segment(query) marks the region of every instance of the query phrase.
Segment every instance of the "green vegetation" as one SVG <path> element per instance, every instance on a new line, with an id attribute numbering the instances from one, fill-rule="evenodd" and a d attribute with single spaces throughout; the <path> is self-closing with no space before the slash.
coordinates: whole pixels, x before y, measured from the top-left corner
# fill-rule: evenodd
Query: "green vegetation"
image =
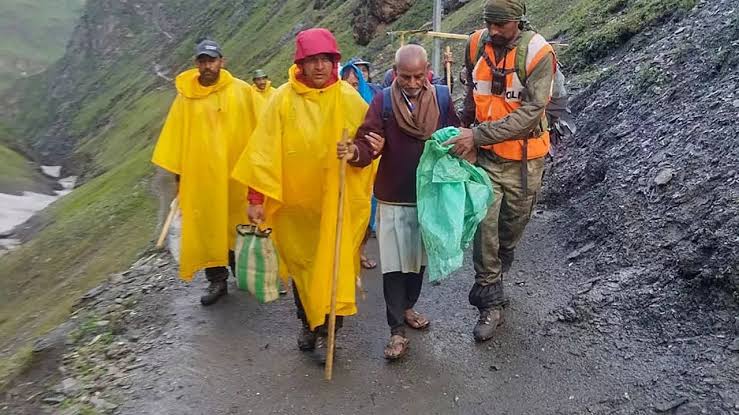
<path id="1" fill-rule="evenodd" d="M 32 164 L 22 156 L 4 145 L 0 144 L 0 191 L 14 193 L 25 189 L 29 189 L 33 188 L 38 177 L 38 173 L 34 169 Z"/>
<path id="2" fill-rule="evenodd" d="M 34 165 L 22 155 L 8 146 L 17 144 L 14 140 L 14 132 L 0 123 L 0 192 L 9 193 L 17 193 L 26 190 L 38 190 L 38 184 L 43 178 Z"/>
<path id="3" fill-rule="evenodd" d="M 578 1 L 568 0 L 554 2 L 547 0 L 535 0 L 530 2 L 529 8 L 533 13 L 536 21 L 546 22 L 541 31 L 550 38 L 562 36 L 571 45 L 561 53 L 561 58 L 567 63 L 571 70 L 577 71 L 582 70 L 620 47 L 637 34 L 657 24 L 662 23 L 673 15 L 682 13 L 692 8 L 697 2 L 696 0 L 582 0 Z M 554 20 L 546 20 L 546 15 L 556 16 Z"/>
<path id="4" fill-rule="evenodd" d="M 10 380 L 12 376 L 27 367 L 32 361 L 32 347 L 28 344 L 24 344 L 16 349 L 13 354 L 0 360 L 0 390 L 2 390 L 3 386 Z"/>
<path id="5" fill-rule="evenodd" d="M 85 0 L 3 0 L 0 4 L 0 89 L 9 85 L 12 80 L 41 71 L 63 55 L 66 43 L 74 28 L 74 23 L 80 15 Z"/>
<path id="6" fill-rule="evenodd" d="M 80 404 L 75 402 L 72 398 L 68 398 L 61 403 L 58 408 L 61 413 L 67 413 L 67 411 L 71 411 L 68 413 L 74 413 L 80 415 L 97 415 L 101 414 L 88 403 L 80 406 Z M 73 406 L 75 409 L 71 409 Z"/>
<path id="7" fill-rule="evenodd" d="M 150 149 L 146 148 L 131 155 L 117 167 L 101 175 L 55 203 L 43 215 L 48 224 L 35 239 L 0 259 L 0 267 L 3 271 L 0 285 L 0 350 L 13 345 L 27 345 L 34 337 L 44 333 L 66 319 L 73 305 L 79 296 L 96 285 L 112 271 L 124 269 L 147 247 L 155 233 L 156 216 L 155 205 L 150 195 L 149 177 L 151 170 L 149 164 Z M 22 362 L 28 351 L 22 348 L 17 348 L 8 356 L 3 356 L 3 360 Z M 0 372 L 0 383 L 16 366 L 8 363 L 4 373 Z"/>
<path id="8" fill-rule="evenodd" d="M 635 35 L 663 22 L 673 16 L 681 14 L 690 9 L 696 4 L 696 0 L 527 0 L 528 16 L 535 28 L 547 38 L 564 43 L 567 46 L 554 46 L 560 58 L 567 67 L 568 75 L 575 76 L 582 72 L 592 71 L 591 65 L 608 54 L 618 49 Z M 473 0 L 445 18 L 442 24 L 442 30 L 457 33 L 469 33 L 474 30 L 484 27 L 480 13 L 486 0 Z M 431 10 L 430 3 L 417 2 L 401 19 L 389 26 L 386 31 L 419 28 L 429 21 Z M 367 49 L 377 53 L 384 63 L 390 64 L 391 50 L 386 47 L 389 37 L 379 36 L 368 45 Z M 453 48 L 458 61 L 461 65 L 462 41 L 443 41 Z M 417 36 L 409 39 L 419 41 L 427 47 L 431 45 L 431 41 L 425 37 Z M 582 79 L 591 79 L 590 75 Z"/>
<path id="9" fill-rule="evenodd" d="M 666 84 L 669 78 L 666 76 L 660 68 L 648 65 L 644 65 L 640 67 L 635 80 L 635 86 L 638 94 L 644 93 L 652 89 Z"/>

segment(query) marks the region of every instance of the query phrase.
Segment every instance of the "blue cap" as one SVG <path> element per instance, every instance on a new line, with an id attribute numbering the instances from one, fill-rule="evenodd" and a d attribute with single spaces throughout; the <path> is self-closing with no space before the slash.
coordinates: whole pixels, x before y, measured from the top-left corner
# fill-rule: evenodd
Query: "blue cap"
<path id="1" fill-rule="evenodd" d="M 369 68 L 371 67 L 371 63 L 359 57 L 352 57 L 347 63 L 347 65 L 352 64 L 356 66 L 360 66 L 363 65 L 368 67 Z"/>
<path id="2" fill-rule="evenodd" d="M 207 39 L 202 41 L 196 46 L 195 51 L 195 57 L 198 57 L 202 55 L 205 55 L 216 58 L 219 58 L 223 56 L 221 49 L 218 43 L 212 40 Z"/>

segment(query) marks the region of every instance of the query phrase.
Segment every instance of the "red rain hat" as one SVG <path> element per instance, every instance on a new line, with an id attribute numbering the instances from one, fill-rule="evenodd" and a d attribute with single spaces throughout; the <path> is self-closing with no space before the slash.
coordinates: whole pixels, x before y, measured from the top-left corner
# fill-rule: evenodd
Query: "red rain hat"
<path id="1" fill-rule="evenodd" d="M 337 42 L 334 36 L 329 30 L 322 28 L 312 28 L 298 33 L 296 40 L 296 46 L 294 58 L 294 62 L 296 63 L 310 56 L 321 54 L 329 54 L 335 57 L 334 62 L 339 62 L 341 58 L 341 54 L 338 48 Z"/>

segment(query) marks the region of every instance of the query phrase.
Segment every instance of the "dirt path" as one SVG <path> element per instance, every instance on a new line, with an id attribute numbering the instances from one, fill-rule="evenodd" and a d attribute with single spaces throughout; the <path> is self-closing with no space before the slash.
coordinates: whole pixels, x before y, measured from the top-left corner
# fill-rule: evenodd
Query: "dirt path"
<path id="1" fill-rule="evenodd" d="M 138 373 L 120 413 L 173 414 L 269 413 L 338 414 L 412 413 L 436 414 L 457 413 L 517 414 L 548 413 L 631 413 L 671 407 L 685 396 L 667 377 L 677 363 L 648 349 L 651 345 L 628 339 L 613 347 L 614 340 L 560 321 L 569 317 L 563 309 L 580 286 L 581 276 L 572 274 L 558 245 L 553 243 L 551 214 L 540 213 L 530 227 L 506 286 L 511 299 L 506 330 L 494 341 L 480 345 L 474 342 L 470 332 L 477 313 L 466 301 L 471 278 L 470 264 L 440 286 L 425 285 L 418 309 L 428 313 L 433 325 L 429 333 L 413 333 L 411 352 L 405 361 L 389 364 L 382 358 L 382 349 L 387 337 L 379 271 L 364 276 L 369 294 L 358 316 L 349 320 L 340 334 L 337 369 L 333 383 L 322 381 L 322 369 L 294 346 L 297 326 L 291 297 L 263 307 L 237 291 L 215 307 L 204 309 L 196 303 L 204 282 L 177 291 L 170 306 L 171 323 L 166 329 L 171 345 L 153 351 L 146 358 L 157 370 Z M 702 407 L 681 405 L 689 413 Z"/>
<path id="2" fill-rule="evenodd" d="M 707 350 L 702 339 L 683 339 L 678 342 L 656 342 L 632 327 L 599 326 L 570 306 L 574 297 L 597 289 L 589 273 L 566 261 L 567 254 L 558 242 L 555 213 L 538 212 L 527 232 L 505 287 L 511 300 L 507 313 L 507 324 L 499 337 L 485 344 L 475 344 L 470 333 L 477 313 L 466 301 L 471 279 L 471 266 L 468 260 L 463 269 L 440 286 L 425 285 L 418 307 L 432 319 L 432 328 L 427 333 L 412 333 L 411 351 L 404 361 L 388 364 L 381 356 L 388 332 L 385 322 L 380 274 L 377 270 L 364 276 L 369 296 L 360 305 L 360 314 L 348 320 L 338 338 L 339 350 L 334 382 L 322 381 L 322 368 L 296 348 L 295 338 L 298 326 L 291 297 L 263 306 L 234 288 L 225 300 L 210 308 L 202 308 L 197 302 L 205 283 L 201 278 L 189 286 L 176 282 L 173 269 L 160 259 L 133 269 L 123 281 L 117 276 L 111 288 L 91 295 L 100 310 L 131 308 L 99 358 L 87 358 L 94 364 L 79 364 L 80 356 L 88 356 L 91 345 L 73 349 L 65 357 L 65 367 L 105 366 L 84 388 L 100 392 L 89 395 L 119 404 L 113 413 L 126 414 L 453 414 L 631 414 L 635 413 L 716 414 L 739 412 L 739 389 L 736 382 L 738 354 L 717 346 Z M 36 400 L 12 406 L 27 395 L 21 382 L 10 394 L 10 413 L 35 413 L 47 393 L 38 395 Z M 93 331 L 80 344 L 95 343 Z M 62 402 L 61 407 L 69 407 L 74 400 Z M 91 404 L 89 396 L 79 402 Z M 377 254 L 372 240 L 371 253 Z"/>

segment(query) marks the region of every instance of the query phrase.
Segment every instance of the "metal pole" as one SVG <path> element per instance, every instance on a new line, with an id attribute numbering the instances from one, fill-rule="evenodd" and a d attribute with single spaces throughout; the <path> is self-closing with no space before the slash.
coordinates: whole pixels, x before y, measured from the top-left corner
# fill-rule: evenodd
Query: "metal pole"
<path id="1" fill-rule="evenodd" d="M 441 39 L 435 37 L 433 41 L 432 66 L 433 71 L 437 76 L 441 76 Z M 442 8 L 442 4 L 441 0 L 434 0 L 433 15 L 433 30 L 437 32 L 441 32 Z"/>

